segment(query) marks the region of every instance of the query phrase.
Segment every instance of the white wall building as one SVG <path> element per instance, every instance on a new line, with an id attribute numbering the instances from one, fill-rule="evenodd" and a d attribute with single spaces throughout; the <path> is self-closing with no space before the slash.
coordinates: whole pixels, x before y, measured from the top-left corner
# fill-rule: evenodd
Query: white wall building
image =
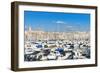
<path id="1" fill-rule="evenodd" d="M 76 32 L 46 32 L 42 30 L 38 29 L 36 30 L 32 30 L 30 26 L 29 28 L 26 32 L 25 30 L 25 40 L 57 40 L 55 39 L 60 40 L 64 40 L 62 39 L 67 40 L 89 40 L 90 38 L 90 33 L 88 32 L 78 32 L 80 31 Z"/>

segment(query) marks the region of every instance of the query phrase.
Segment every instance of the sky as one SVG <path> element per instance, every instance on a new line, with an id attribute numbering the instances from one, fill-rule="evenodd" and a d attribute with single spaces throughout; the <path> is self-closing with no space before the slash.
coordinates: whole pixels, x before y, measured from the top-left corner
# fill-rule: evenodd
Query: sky
<path id="1" fill-rule="evenodd" d="M 24 27 L 26 31 L 28 27 L 31 27 L 33 30 L 40 29 L 44 31 L 53 32 L 66 32 L 73 31 L 71 32 L 76 31 L 90 31 L 90 14 L 76 13 L 68 13 L 54 12 L 41 12 L 37 11 L 39 12 L 35 11 L 24 11 Z"/>

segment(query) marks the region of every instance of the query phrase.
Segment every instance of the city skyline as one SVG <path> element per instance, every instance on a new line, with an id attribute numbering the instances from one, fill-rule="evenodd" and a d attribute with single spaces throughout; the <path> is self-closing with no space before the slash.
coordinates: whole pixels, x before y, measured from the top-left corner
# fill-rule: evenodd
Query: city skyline
<path id="1" fill-rule="evenodd" d="M 36 12 L 32 11 L 24 11 L 24 21 L 25 31 L 28 27 L 32 27 L 32 29 L 36 29 L 39 28 L 45 31 L 50 31 L 48 32 L 54 31 L 52 32 L 56 31 L 54 32 L 58 31 L 56 32 L 60 31 L 59 32 L 76 31 L 87 31 L 85 32 L 90 31 L 90 15 L 88 14 L 71 13 L 67 13 L 55 12 L 40 12 L 34 11 Z"/>

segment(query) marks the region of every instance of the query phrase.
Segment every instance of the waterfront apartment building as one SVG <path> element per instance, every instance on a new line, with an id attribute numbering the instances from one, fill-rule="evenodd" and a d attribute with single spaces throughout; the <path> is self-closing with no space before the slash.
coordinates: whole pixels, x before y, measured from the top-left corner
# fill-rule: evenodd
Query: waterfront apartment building
<path id="1" fill-rule="evenodd" d="M 83 32 L 79 31 L 71 32 L 47 32 L 40 29 L 32 30 L 30 26 L 27 31 L 26 29 L 25 32 L 25 40 L 89 40 L 90 38 L 90 32 Z"/>

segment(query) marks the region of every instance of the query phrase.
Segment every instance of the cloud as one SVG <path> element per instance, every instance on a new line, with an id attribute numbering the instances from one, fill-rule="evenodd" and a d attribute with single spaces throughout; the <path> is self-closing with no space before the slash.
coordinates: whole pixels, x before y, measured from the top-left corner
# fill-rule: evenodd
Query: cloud
<path id="1" fill-rule="evenodd" d="M 75 24 L 75 25 L 68 23 L 67 23 L 63 21 L 59 20 L 54 23 L 60 24 L 58 26 L 58 28 L 59 30 L 64 31 L 72 31 L 72 32 L 76 31 L 80 31 L 84 30 L 83 27 L 82 27 L 77 24 L 81 24 L 79 23 Z M 85 27 L 85 29 L 86 29 L 86 28 Z"/>
<path id="2" fill-rule="evenodd" d="M 61 24 L 65 24 L 65 22 L 63 21 L 56 21 L 56 23 Z"/>
<path id="3" fill-rule="evenodd" d="M 73 28 L 73 26 L 67 25 L 65 26 L 68 28 Z"/>

